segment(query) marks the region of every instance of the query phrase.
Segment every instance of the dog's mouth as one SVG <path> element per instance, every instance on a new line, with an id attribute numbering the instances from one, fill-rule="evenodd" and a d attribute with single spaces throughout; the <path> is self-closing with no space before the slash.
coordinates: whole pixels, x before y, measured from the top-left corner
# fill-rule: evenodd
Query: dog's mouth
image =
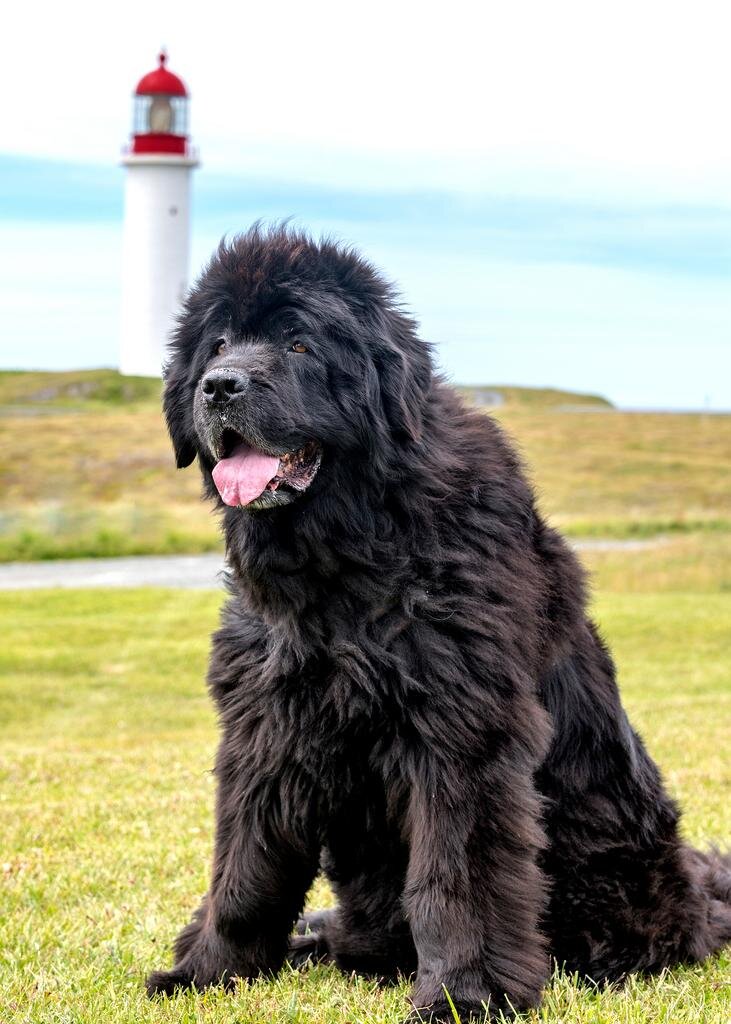
<path id="1" fill-rule="evenodd" d="M 222 433 L 216 452 L 218 460 L 212 472 L 213 480 L 225 505 L 259 508 L 264 508 L 287 503 L 308 489 L 318 472 L 323 451 L 316 441 L 308 441 L 298 449 L 278 455 L 269 453 L 255 447 L 234 430 L 226 429 Z"/>

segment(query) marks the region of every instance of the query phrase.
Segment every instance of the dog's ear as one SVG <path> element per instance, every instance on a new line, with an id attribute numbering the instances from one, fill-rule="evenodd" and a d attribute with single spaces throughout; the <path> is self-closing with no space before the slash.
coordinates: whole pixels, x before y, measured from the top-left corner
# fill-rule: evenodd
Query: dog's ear
<path id="1" fill-rule="evenodd" d="M 385 414 L 394 436 L 413 441 L 420 441 L 422 430 L 421 394 L 412 378 L 407 365 L 408 360 L 402 353 L 388 350 L 380 353 L 378 358 L 381 393 L 381 399 Z"/>
<path id="2" fill-rule="evenodd" d="M 400 314 L 396 314 L 383 327 L 376 357 L 379 374 L 382 405 L 394 437 L 417 443 L 422 437 L 424 404 L 430 388 L 432 372 L 428 346 L 416 336 L 411 322 Z"/>
<path id="3" fill-rule="evenodd" d="M 186 377 L 177 373 L 174 364 L 168 364 L 163 373 L 164 384 L 163 401 L 163 409 L 174 450 L 177 468 L 185 468 L 193 462 L 197 454 L 194 439 L 192 422 L 191 401 Z"/>

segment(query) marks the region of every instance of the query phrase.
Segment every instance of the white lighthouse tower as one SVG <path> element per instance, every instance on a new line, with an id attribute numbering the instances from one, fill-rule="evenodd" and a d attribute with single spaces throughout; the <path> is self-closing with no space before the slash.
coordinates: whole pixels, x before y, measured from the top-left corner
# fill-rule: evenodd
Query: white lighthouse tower
<path id="1" fill-rule="evenodd" d="M 120 372 L 127 375 L 160 376 L 168 334 L 187 286 L 189 254 L 191 172 L 199 162 L 187 136 L 188 94 L 183 81 L 166 68 L 167 54 L 161 52 L 158 67 L 140 80 L 134 93 L 132 140 L 122 160 L 126 170 L 123 252 L 122 319 Z"/>

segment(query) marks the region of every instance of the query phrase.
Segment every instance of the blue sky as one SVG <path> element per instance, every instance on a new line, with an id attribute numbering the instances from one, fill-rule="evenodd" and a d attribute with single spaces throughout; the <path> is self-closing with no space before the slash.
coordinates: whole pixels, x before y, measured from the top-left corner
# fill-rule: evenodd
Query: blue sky
<path id="1" fill-rule="evenodd" d="M 97 45 L 99 11 L 82 0 L 71 0 L 71 11 L 51 13 L 46 32 L 37 37 L 34 80 L 8 108 L 0 150 L 0 366 L 21 367 L 115 366 L 118 337 L 123 172 L 117 158 L 128 133 L 129 95 L 137 78 L 152 66 L 159 41 L 167 42 L 171 66 L 192 85 L 192 130 L 204 163 L 195 173 L 192 272 L 199 268 L 223 233 L 247 227 L 254 219 L 292 217 L 303 226 L 354 242 L 396 282 L 447 373 L 458 381 L 561 386 L 604 393 L 625 407 L 731 408 L 731 146 L 725 126 L 730 81 L 724 43 L 729 27 L 724 6 L 701 2 L 689 20 L 650 0 L 642 9 L 620 0 L 611 11 L 588 16 L 585 5 L 559 2 L 550 8 L 518 1 L 510 12 L 480 14 L 458 0 L 447 17 L 433 18 L 420 5 L 373 3 L 367 22 L 328 0 L 313 0 L 307 14 L 288 0 L 276 11 L 238 12 L 211 0 L 208 30 L 175 5 L 146 6 L 132 0 L 112 52 Z M 0 42 L 0 88 L 13 97 L 27 50 L 7 38 Z M 239 19 L 223 37 L 212 29 L 223 17 Z M 66 17 L 87 29 L 68 33 Z"/>

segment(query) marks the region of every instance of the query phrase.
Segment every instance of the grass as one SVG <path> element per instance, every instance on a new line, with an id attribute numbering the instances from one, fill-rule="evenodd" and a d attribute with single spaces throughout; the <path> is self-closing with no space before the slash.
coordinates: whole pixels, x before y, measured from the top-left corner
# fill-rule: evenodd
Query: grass
<path id="1" fill-rule="evenodd" d="M 240 987 L 232 996 L 215 992 L 151 1004 L 141 994 L 144 972 L 169 962 L 171 942 L 206 887 L 212 832 L 214 720 L 203 685 L 209 634 L 217 619 L 220 597 L 212 592 L 149 590 L 0 592 L 4 636 L 0 654 L 0 886 L 0 1021 L 16 1024 L 394 1024 L 405 1015 L 406 984 L 386 989 L 321 966 Z M 615 411 L 599 397 L 544 390 L 487 387 L 466 392 L 484 402 L 484 391 L 499 391 L 504 402 L 493 411 L 518 440 L 535 477 L 543 506 L 552 519 L 578 538 L 639 538 L 650 542 L 637 551 L 589 550 L 584 557 L 598 592 L 595 613 L 617 656 L 625 702 L 685 810 L 684 832 L 693 843 L 724 842 L 731 833 L 731 796 L 727 760 L 731 670 L 731 416 L 632 414 Z M 159 382 L 102 370 L 66 374 L 0 373 L 0 559 L 215 550 L 219 545 L 215 519 L 199 504 L 197 472 L 176 473 L 159 411 Z M 705 964 L 599 991 L 557 972 L 530 1024 L 727 1024 L 731 1017 L 728 952 Z M 333 898 L 321 880 L 309 896 L 315 906 Z"/>
<path id="2" fill-rule="evenodd" d="M 656 538 L 643 548 L 629 552 L 593 550 L 583 551 L 583 559 L 590 572 L 593 584 L 598 590 L 627 594 L 680 590 L 686 592 L 731 594 L 731 533 L 725 532 L 721 534 L 705 533 L 685 535 L 669 535 Z"/>
<path id="3" fill-rule="evenodd" d="M 535 482 L 543 507 L 552 520 L 574 535 L 633 537 L 661 533 L 716 532 L 731 531 L 731 415 L 632 413 L 616 411 L 572 413 L 505 407 L 494 412 L 517 440 Z"/>
<path id="4" fill-rule="evenodd" d="M 220 598 L 215 592 L 152 590 L 0 592 L 4 637 L 0 658 L 0 919 L 4 924 L 0 955 L 0 1017 L 11 1024 L 395 1024 L 404 1017 L 406 984 L 386 990 L 322 966 L 241 987 L 233 994 L 186 995 L 157 1003 L 146 1002 L 140 988 L 145 971 L 169 963 L 171 942 L 204 891 L 211 848 L 215 722 L 203 686 L 209 633 L 216 622 Z M 696 546 L 685 561 L 669 559 L 662 545 L 631 555 L 625 552 L 592 553 L 592 569 L 602 588 L 594 610 L 618 660 L 625 702 L 685 811 L 684 832 L 693 843 L 723 842 L 731 833 L 731 796 L 726 756 L 730 700 L 731 590 L 720 592 L 714 545 L 705 534 L 679 540 Z M 595 990 L 559 973 L 551 980 L 542 1008 L 525 1021 L 581 1024 L 726 1024 L 731 1019 L 730 958 L 724 953 L 703 965 L 675 969 L 656 979 L 637 979 L 613 990 Z M 309 899 L 320 906 L 332 898 L 320 881 Z M 637 571 L 635 593 L 625 593 L 624 577 Z"/>
<path id="5" fill-rule="evenodd" d="M 0 561 L 48 558 L 207 551 L 220 549 L 216 518 L 200 511 L 198 470 L 176 471 L 159 408 L 160 381 L 142 378 L 124 378 L 111 369 L 62 373 L 0 373 L 0 476 L 4 482 L 0 505 Z M 575 537 L 645 538 L 660 535 L 680 538 L 731 535 L 731 416 L 620 413 L 599 397 L 545 389 L 490 387 L 463 389 L 471 400 L 488 391 L 501 393 L 503 404 L 492 410 L 521 446 L 547 515 Z"/>

